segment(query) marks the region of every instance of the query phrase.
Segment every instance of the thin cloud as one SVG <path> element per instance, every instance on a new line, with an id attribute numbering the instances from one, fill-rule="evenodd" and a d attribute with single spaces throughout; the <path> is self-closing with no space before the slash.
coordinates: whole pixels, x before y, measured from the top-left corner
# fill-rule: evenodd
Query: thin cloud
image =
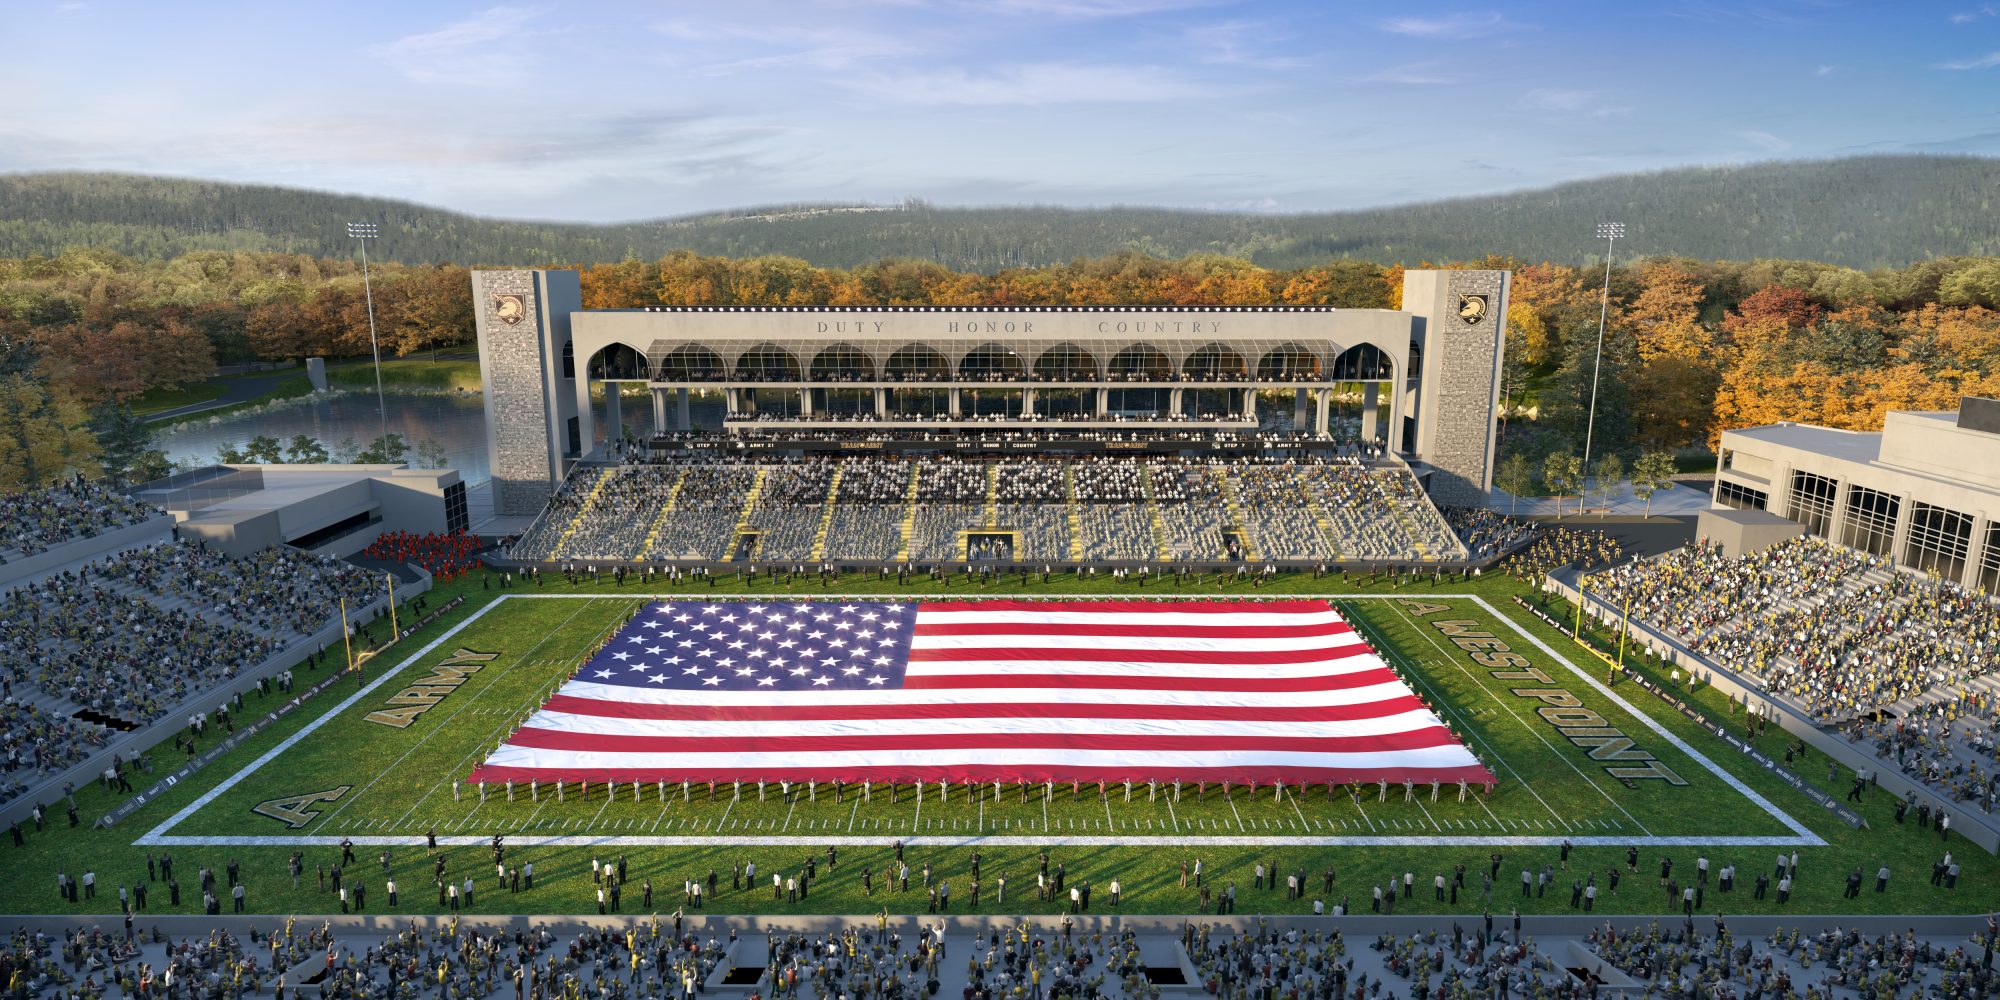
<path id="1" fill-rule="evenodd" d="M 1216 96 L 1216 89 L 1190 81 L 1184 74 L 1152 66 L 1118 67 L 1064 63 L 1038 63 L 977 75 L 960 70 L 875 76 L 847 81 L 849 87 L 869 97 L 915 106 L 1028 106 L 1080 103 L 1132 103 L 1173 101 Z"/>
<path id="2" fill-rule="evenodd" d="M 2000 15 L 2000 8 L 1990 4 L 1985 4 L 1973 9 L 1952 14 L 1948 19 L 1950 23 L 1964 25 L 1986 18 Z"/>
<path id="3" fill-rule="evenodd" d="M 1129 17 L 1178 11 L 1215 5 L 1220 0 L 991 0 L 969 5 L 975 12 L 1045 16 L 1076 20 L 1092 20 Z"/>
<path id="4" fill-rule="evenodd" d="M 1186 45 L 1201 62 L 1218 65 L 1247 66 L 1268 69 L 1294 69 L 1307 65 L 1310 60 L 1294 55 L 1282 55 L 1272 50 L 1273 44 L 1291 38 L 1290 33 L 1265 22 L 1251 21 L 1227 21 L 1199 25 L 1185 30 L 1183 37 Z"/>
<path id="5" fill-rule="evenodd" d="M 434 31 L 410 35 L 373 47 L 370 53 L 397 66 L 408 77 L 421 82 L 486 84 L 513 77 L 521 64 L 532 62 L 533 56 L 524 30 L 538 12 L 526 8 L 504 6 L 494 7 Z"/>
<path id="6" fill-rule="evenodd" d="M 1459 39 L 1477 37 L 1497 31 L 1508 22 L 1498 11 L 1457 13 L 1438 16 L 1405 16 L 1386 19 L 1378 22 L 1378 27 L 1390 33 L 1414 37 Z"/>
<path id="7" fill-rule="evenodd" d="M 1833 75 L 1837 68 L 1835 65 L 1827 64 L 1823 64 L 1815 67 L 1814 76 L 1825 77 Z"/>
<path id="8" fill-rule="evenodd" d="M 1457 78 L 1440 71 L 1436 63 L 1416 63 L 1384 69 L 1362 77 L 1361 82 L 1416 86 L 1435 86 L 1459 83 Z"/>
<path id="9" fill-rule="evenodd" d="M 1948 62 L 1937 64 L 1934 68 L 1949 71 L 1963 71 L 1985 69 L 2000 67 L 2000 51 L 1995 51 L 1982 57 L 1968 60 Z"/>

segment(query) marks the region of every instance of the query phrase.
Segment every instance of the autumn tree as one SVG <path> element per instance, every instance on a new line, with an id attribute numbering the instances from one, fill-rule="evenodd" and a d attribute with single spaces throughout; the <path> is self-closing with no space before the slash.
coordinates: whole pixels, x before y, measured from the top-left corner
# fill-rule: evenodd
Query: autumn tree
<path id="1" fill-rule="evenodd" d="M 17 371 L 0 377 L 0 491 L 13 492 L 49 485 L 76 474 L 95 477 L 100 470 L 95 458 L 99 447 L 88 428 L 85 409 L 63 386 L 50 384 L 32 374 Z"/>

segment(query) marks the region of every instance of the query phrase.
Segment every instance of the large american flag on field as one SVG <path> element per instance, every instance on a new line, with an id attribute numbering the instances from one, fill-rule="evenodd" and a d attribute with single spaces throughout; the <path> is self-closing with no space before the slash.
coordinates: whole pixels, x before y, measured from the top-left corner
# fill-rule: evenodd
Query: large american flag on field
<path id="1" fill-rule="evenodd" d="M 650 604 L 626 624 L 469 778 L 473 781 L 822 781 L 875 782 L 1160 781 L 1263 783 L 1491 781 L 1491 774 L 1326 601 L 1218 602 L 1179 601 L 715 602 L 677 600 Z"/>

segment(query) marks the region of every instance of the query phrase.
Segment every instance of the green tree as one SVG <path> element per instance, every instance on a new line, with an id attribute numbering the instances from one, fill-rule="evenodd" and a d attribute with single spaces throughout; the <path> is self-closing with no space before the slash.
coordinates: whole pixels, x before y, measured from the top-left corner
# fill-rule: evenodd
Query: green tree
<path id="1" fill-rule="evenodd" d="M 245 464 L 250 461 L 247 451 L 239 448 L 232 441 L 225 441 L 218 446 L 217 453 L 217 462 L 224 465 Z"/>
<path id="2" fill-rule="evenodd" d="M 415 454 L 419 468 L 440 469 L 447 467 L 449 460 L 445 447 L 433 437 L 427 436 L 418 442 L 415 448 Z"/>
<path id="3" fill-rule="evenodd" d="M 410 450 L 408 445 L 400 434 L 390 433 L 372 441 L 354 457 L 353 461 L 362 464 L 392 464 L 404 461 Z"/>
<path id="4" fill-rule="evenodd" d="M 1650 506 L 1653 496 L 1670 485 L 1675 466 L 1672 454 L 1664 451 L 1652 451 L 1641 454 L 1634 465 L 1633 480 L 1635 495 L 1646 504 L 1645 517 L 1650 518 Z"/>
<path id="5" fill-rule="evenodd" d="M 1606 330 L 1601 367 L 1597 359 L 1597 334 L 1593 317 L 1588 329 L 1569 331 L 1564 338 L 1564 357 L 1540 397 L 1540 423 L 1556 432 L 1574 447 L 1582 448 L 1588 436 L 1592 455 L 1626 450 L 1634 438 L 1628 375 L 1638 367 L 1637 344 L 1630 330 L 1616 327 Z M 1594 381 L 1596 403 L 1594 424 L 1590 417 Z"/>
<path id="6" fill-rule="evenodd" d="M 1509 493 L 1512 498 L 1510 513 L 1517 512 L 1519 498 L 1534 488 L 1534 476 L 1532 468 L 1526 455 L 1519 452 L 1512 452 L 1504 458 L 1497 469 L 1496 484 L 1502 489 Z"/>
<path id="7" fill-rule="evenodd" d="M 244 447 L 244 453 L 249 461 L 261 464 L 277 464 L 281 462 L 280 442 L 273 437 L 266 435 L 256 435 Z"/>
<path id="8" fill-rule="evenodd" d="M 1566 448 L 1549 453 L 1543 462 L 1543 483 L 1556 499 L 1556 516 L 1561 517 L 1562 499 L 1579 488 L 1582 484 L 1583 468 L 1581 458 Z M 1579 511 L 1582 502 L 1579 498 Z"/>
<path id="9" fill-rule="evenodd" d="M 87 426 L 84 408 L 64 389 L 23 373 L 0 378 L 0 489 L 8 492 L 42 487 L 74 474 L 93 475 L 100 471 L 95 459 L 99 446 Z"/>
<path id="10" fill-rule="evenodd" d="M 1608 509 L 1610 498 L 1624 478 L 1624 464 L 1622 458 L 1615 452 L 1607 452 L 1593 463 L 1593 476 L 1597 491 Z"/>
<path id="11" fill-rule="evenodd" d="M 106 476 L 121 482 L 144 482 L 166 475 L 169 465 L 164 452 L 152 447 L 153 436 L 150 424 L 133 412 L 129 405 L 116 402 L 106 402 L 93 411 L 89 426 L 99 445 L 98 463 Z"/>
<path id="12" fill-rule="evenodd" d="M 314 464 L 328 462 L 328 450 L 317 440 L 307 435 L 300 434 L 294 436 L 287 445 L 285 455 L 287 462 L 294 464 Z"/>

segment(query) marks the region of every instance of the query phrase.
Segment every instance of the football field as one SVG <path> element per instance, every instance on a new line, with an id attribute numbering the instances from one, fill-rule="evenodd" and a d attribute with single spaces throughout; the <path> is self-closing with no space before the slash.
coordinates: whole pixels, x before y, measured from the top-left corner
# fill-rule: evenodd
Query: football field
<path id="1" fill-rule="evenodd" d="M 1033 784 L 870 787 L 646 784 L 476 787 L 463 780 L 638 608 L 674 594 L 511 594 L 494 598 L 422 646 L 370 664 L 358 687 L 343 683 L 305 707 L 311 719 L 253 759 L 204 776 L 213 786 L 135 838 L 142 847 L 320 847 L 346 840 L 369 846 L 484 843 L 497 833 L 516 845 L 645 847 L 886 845 L 1129 846 L 1555 845 L 1567 839 L 1580 846 L 1689 845 L 1807 847 L 1826 843 L 1812 830 L 1625 698 L 1649 696 L 1630 685 L 1614 692 L 1566 651 L 1543 641 L 1482 595 L 1441 591 L 1420 594 L 1315 594 L 1330 599 L 1498 777 L 1495 790 L 1391 786 L 1274 788 Z M 424 679 L 445 697 L 398 696 Z M 856 593 L 805 599 L 832 602 L 866 597 Z"/>

